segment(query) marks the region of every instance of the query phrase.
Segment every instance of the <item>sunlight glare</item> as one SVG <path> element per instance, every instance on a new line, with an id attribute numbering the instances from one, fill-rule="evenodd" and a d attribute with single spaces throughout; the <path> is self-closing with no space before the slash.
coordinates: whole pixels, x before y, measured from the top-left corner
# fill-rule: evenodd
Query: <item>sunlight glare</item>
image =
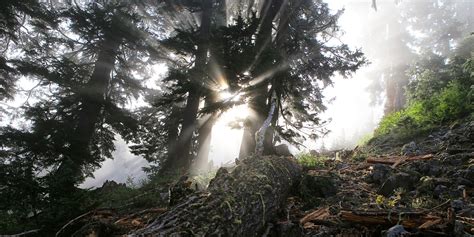
<path id="1" fill-rule="evenodd" d="M 243 124 L 243 120 L 248 117 L 251 113 L 249 108 L 247 104 L 243 104 L 234 107 L 230 109 L 223 113 L 221 117 L 217 120 L 214 126 L 212 133 L 212 138 L 210 151 L 209 158 L 213 161 L 214 165 L 221 166 L 233 161 L 238 157 L 243 132 L 242 128 L 235 129 L 230 126 L 232 124 L 238 123 L 241 128 Z"/>
<path id="2" fill-rule="evenodd" d="M 233 94 L 231 93 L 227 90 L 223 90 L 219 92 L 219 100 L 223 100 L 225 101 L 229 100 L 234 101 L 239 101 L 241 97 L 241 94 L 239 93 L 235 93 Z"/>

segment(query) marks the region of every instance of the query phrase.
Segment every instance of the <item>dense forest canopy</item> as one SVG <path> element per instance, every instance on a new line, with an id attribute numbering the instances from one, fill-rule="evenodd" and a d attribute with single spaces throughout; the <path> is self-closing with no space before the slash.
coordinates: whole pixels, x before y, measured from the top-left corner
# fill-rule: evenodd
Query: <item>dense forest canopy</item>
<path id="1" fill-rule="evenodd" d="M 474 71 L 472 5 L 467 1 L 413 1 L 379 2 L 363 11 L 381 11 L 382 23 L 366 26 L 374 45 L 348 45 L 340 40 L 343 32 L 337 22 L 344 13 L 344 9 L 331 9 L 325 0 L 253 0 L 107 1 L 76 1 L 6 0 L 0 7 L 0 176 L 0 234 L 39 228 L 43 233 L 53 233 L 66 222 L 99 204 L 91 199 L 88 191 L 77 187 L 109 158 L 113 158 L 114 142 L 118 136 L 128 142 L 132 152 L 145 158 L 151 164 L 146 169 L 152 178 L 210 171 L 209 155 L 213 127 L 223 114 L 242 105 L 248 112 L 245 118 L 231 122 L 232 127 L 243 131 L 239 159 L 253 154 L 268 155 L 277 154 L 276 145 L 283 143 L 299 147 L 307 140 L 316 140 L 326 134 L 321 114 L 326 108 L 323 92 L 336 75 L 348 78 L 359 69 L 372 63 L 378 66 L 366 75 L 374 82 L 370 89 L 376 103 L 385 103 L 386 116 L 374 134 L 385 134 L 401 126 L 413 126 L 424 131 L 439 124 L 472 114 L 473 76 Z M 164 65 L 166 72 L 163 78 L 155 78 L 157 65 Z M 20 100 L 21 106 L 12 105 Z"/>

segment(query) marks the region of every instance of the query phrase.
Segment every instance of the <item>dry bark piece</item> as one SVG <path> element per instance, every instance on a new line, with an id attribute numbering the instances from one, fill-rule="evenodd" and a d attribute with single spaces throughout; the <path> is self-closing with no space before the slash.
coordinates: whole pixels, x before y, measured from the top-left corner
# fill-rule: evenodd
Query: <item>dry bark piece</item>
<path id="1" fill-rule="evenodd" d="M 394 168 L 400 164 L 403 163 L 411 161 L 422 160 L 428 160 L 432 158 L 433 158 L 433 154 L 425 154 L 427 155 L 411 156 L 393 156 L 382 158 L 369 157 L 366 161 L 366 163 L 373 164 L 385 164 L 392 165 L 392 168 Z"/>
<path id="2" fill-rule="evenodd" d="M 325 207 L 327 208 L 321 208 L 314 211 L 304 216 L 300 221 L 301 224 L 303 225 L 308 222 L 312 222 L 316 220 L 323 220 L 328 217 L 330 216 L 329 209 L 329 208 Z"/>
<path id="3" fill-rule="evenodd" d="M 364 225 L 377 225 L 392 226 L 398 224 L 402 225 L 407 228 L 418 228 L 421 226 L 426 225 L 423 227 L 432 227 L 434 223 L 440 224 L 446 221 L 441 217 L 423 213 L 421 212 L 398 212 L 376 211 L 341 211 L 340 214 L 341 219 L 345 221 L 356 223 Z"/>

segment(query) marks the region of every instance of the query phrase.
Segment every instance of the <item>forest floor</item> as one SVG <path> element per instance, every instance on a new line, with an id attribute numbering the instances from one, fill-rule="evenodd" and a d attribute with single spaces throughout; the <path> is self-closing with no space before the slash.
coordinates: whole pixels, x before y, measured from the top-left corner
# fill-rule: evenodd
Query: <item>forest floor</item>
<path id="1" fill-rule="evenodd" d="M 472 236 L 474 232 L 474 151 L 474 121 L 455 123 L 448 127 L 442 127 L 427 133 L 400 139 L 388 136 L 374 139 L 367 145 L 350 150 L 336 151 L 313 155 L 317 157 L 325 157 L 316 165 L 304 167 L 304 174 L 301 181 L 288 198 L 285 204 L 280 210 L 277 219 L 268 225 L 265 236 L 432 236 Z M 167 210 L 165 205 L 144 208 L 139 205 L 134 208 L 104 208 L 93 211 L 68 223 L 65 229 L 81 226 L 87 232 L 93 229 L 97 237 L 101 233 L 125 234 L 145 226 Z M 109 183 L 99 192 L 105 192 L 109 189 L 121 188 Z M 151 195 L 165 195 L 166 189 L 162 188 Z M 133 198 L 138 200 L 143 193 Z"/>
<path id="2" fill-rule="evenodd" d="M 294 222 L 303 227 L 303 236 L 472 236 L 474 232 L 474 206 L 472 202 L 474 193 L 474 122 L 469 121 L 440 128 L 432 132 L 402 141 L 388 137 L 373 140 L 366 146 L 349 151 L 337 152 L 341 159 L 329 159 L 322 168 L 308 169 L 303 182 L 307 180 L 308 188 L 301 190 L 298 196 L 290 198 L 288 212 L 290 217 L 279 220 L 288 229 Z"/>

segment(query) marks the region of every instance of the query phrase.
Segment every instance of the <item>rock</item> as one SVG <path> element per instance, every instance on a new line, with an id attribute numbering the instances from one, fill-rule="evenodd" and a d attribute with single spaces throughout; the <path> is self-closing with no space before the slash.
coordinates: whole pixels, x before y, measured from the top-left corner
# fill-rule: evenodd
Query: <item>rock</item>
<path id="1" fill-rule="evenodd" d="M 123 183 L 118 183 L 112 180 L 106 180 L 103 184 L 100 190 L 105 192 L 112 191 L 119 188 L 124 188 L 127 186 Z"/>
<path id="2" fill-rule="evenodd" d="M 325 198 L 333 196 L 337 193 L 336 177 L 328 175 L 319 175 L 310 173 L 305 175 L 301 181 L 299 186 L 300 196 L 304 199 L 311 201 L 311 199 L 316 198 Z"/>
<path id="3" fill-rule="evenodd" d="M 285 144 L 281 144 L 274 147 L 274 149 L 276 154 L 280 156 L 292 156 L 291 152 L 289 150 L 288 146 Z"/>
<path id="4" fill-rule="evenodd" d="M 423 175 L 436 177 L 440 175 L 444 172 L 444 169 L 440 161 L 438 160 L 430 160 L 428 161 L 421 161 L 416 163 L 416 170 Z"/>
<path id="5" fill-rule="evenodd" d="M 451 206 L 454 210 L 456 212 L 463 210 L 465 206 L 464 202 L 462 200 L 456 199 L 451 202 Z"/>
<path id="6" fill-rule="evenodd" d="M 410 233 L 406 231 L 402 225 L 395 225 L 386 231 L 385 236 L 388 237 L 398 237 L 405 236 L 403 235 Z"/>
<path id="7" fill-rule="evenodd" d="M 406 191 L 410 191 L 413 189 L 415 182 L 419 181 L 418 180 L 418 177 L 408 174 L 409 173 L 399 172 L 401 173 L 394 174 L 389 177 L 382 185 L 378 191 L 379 194 L 386 196 L 390 196 L 395 190 L 399 188 L 403 188 Z"/>
<path id="8" fill-rule="evenodd" d="M 434 189 L 433 193 L 435 197 L 442 198 L 445 193 L 447 193 L 448 189 L 446 186 L 442 185 L 437 185 Z"/>
<path id="9" fill-rule="evenodd" d="M 393 172 L 393 170 L 389 165 L 381 164 L 375 164 L 371 173 L 368 178 L 368 181 L 372 183 L 379 184 L 381 184 L 387 180 L 387 178 L 391 176 Z"/>
<path id="10" fill-rule="evenodd" d="M 415 142 L 413 140 L 412 142 L 405 144 L 401 149 L 401 155 L 405 155 L 410 156 L 419 155 L 421 152 L 419 148 Z"/>

